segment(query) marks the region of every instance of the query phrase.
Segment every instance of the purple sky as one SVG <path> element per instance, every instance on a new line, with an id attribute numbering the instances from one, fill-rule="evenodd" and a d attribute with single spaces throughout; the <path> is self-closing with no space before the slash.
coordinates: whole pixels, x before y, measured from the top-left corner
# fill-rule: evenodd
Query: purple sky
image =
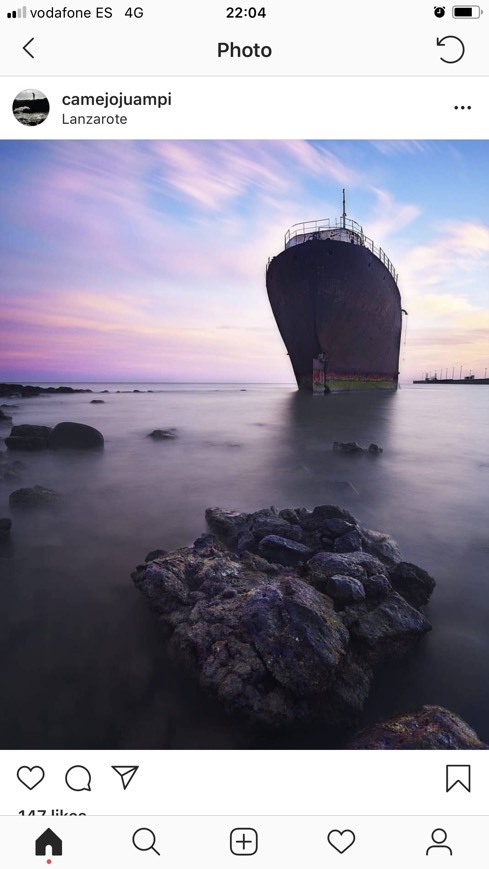
<path id="1" fill-rule="evenodd" d="M 489 145 L 485 142 L 75 142 L 0 142 L 0 254 L 0 379 L 14 381 L 72 380 L 292 382 L 292 371 L 268 303 L 265 287 L 266 259 L 282 250 L 284 231 L 298 221 L 340 216 L 342 186 L 348 187 L 348 216 L 363 224 L 366 234 L 385 250 L 399 272 L 402 303 L 409 313 L 407 342 L 401 351 L 401 377 L 407 380 L 425 370 L 459 367 L 483 374 L 489 355 L 488 267 L 489 263 L 488 186 Z"/>

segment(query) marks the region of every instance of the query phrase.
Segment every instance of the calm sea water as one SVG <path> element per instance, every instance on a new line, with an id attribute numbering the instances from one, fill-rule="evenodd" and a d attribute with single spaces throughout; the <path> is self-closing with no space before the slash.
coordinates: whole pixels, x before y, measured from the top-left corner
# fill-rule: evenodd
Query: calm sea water
<path id="1" fill-rule="evenodd" d="M 64 495 L 62 512 L 9 513 L 8 494 L 19 485 L 0 485 L 0 516 L 13 515 L 11 541 L 0 548 L 1 748 L 135 747 L 205 748 L 261 746 L 330 747 L 322 733 L 290 734 L 278 741 L 254 734 L 225 718 L 166 655 L 164 640 L 142 597 L 134 588 L 129 574 L 153 548 L 171 549 L 191 543 L 205 528 L 204 511 L 208 505 L 250 511 L 273 504 L 279 507 L 340 503 L 369 527 L 390 532 L 399 542 L 405 559 L 418 563 L 434 575 L 438 584 L 428 611 L 434 630 L 408 658 L 379 674 L 365 713 L 366 722 L 434 702 L 458 712 L 489 742 L 489 540 L 489 456 L 488 451 L 489 389 L 483 386 L 404 387 L 394 394 L 314 396 L 298 394 L 293 386 L 222 385 L 88 384 L 94 391 L 109 389 L 104 405 L 90 405 L 91 395 L 43 396 L 32 399 L 2 399 L 14 405 L 14 423 L 54 424 L 70 419 L 100 428 L 107 444 L 103 453 L 16 453 L 26 466 L 22 485 L 45 484 Z M 341 456 L 331 450 L 333 440 L 356 440 L 366 447 L 372 440 L 385 448 L 381 458 Z M 177 427 L 178 439 L 156 443 L 146 436 L 154 428 Z M 136 388 L 153 393 L 120 392 Z"/>

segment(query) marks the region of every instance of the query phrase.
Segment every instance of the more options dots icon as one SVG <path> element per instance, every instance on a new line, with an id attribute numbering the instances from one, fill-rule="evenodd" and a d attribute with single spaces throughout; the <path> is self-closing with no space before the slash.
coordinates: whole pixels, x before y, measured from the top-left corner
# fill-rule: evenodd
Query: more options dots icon
<path id="1" fill-rule="evenodd" d="M 252 828 L 236 828 L 231 831 L 230 838 L 230 848 L 233 855 L 240 856 L 251 856 L 257 853 L 258 847 L 258 835 L 256 830 Z"/>

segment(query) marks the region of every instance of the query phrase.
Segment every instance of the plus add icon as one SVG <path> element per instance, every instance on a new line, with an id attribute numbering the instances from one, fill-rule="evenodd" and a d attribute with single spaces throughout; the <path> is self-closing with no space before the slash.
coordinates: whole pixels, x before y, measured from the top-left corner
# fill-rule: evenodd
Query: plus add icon
<path id="1" fill-rule="evenodd" d="M 258 835 L 256 830 L 252 828 L 236 828 L 231 831 L 230 838 L 230 849 L 233 854 L 239 856 L 251 856 L 257 853 L 258 845 Z"/>

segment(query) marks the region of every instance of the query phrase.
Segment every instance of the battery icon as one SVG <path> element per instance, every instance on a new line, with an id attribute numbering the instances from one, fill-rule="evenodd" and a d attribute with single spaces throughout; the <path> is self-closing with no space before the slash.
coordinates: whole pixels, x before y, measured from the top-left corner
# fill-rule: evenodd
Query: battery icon
<path id="1" fill-rule="evenodd" d="M 461 6 L 454 6 L 452 12 L 454 18 L 468 18 L 472 19 L 480 17 L 481 11 L 479 6 L 470 5 L 465 5 Z"/>

